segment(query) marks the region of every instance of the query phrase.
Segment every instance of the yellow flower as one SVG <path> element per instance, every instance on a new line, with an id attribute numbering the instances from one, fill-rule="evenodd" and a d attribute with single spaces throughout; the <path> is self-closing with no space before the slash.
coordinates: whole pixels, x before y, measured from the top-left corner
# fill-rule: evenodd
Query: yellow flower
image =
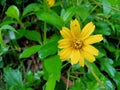
<path id="1" fill-rule="evenodd" d="M 92 22 L 89 22 L 81 31 L 80 26 L 80 25 L 77 19 L 70 21 L 70 29 L 69 29 L 65 27 L 64 26 L 60 32 L 63 38 L 63 39 L 58 42 L 59 43 L 58 47 L 62 49 L 58 54 L 59 54 L 62 61 L 64 61 L 70 59 L 71 61 L 72 66 L 73 64 L 77 64 L 79 62 L 82 67 L 84 67 L 84 59 L 88 60 L 89 62 L 93 62 L 95 61 L 95 57 L 93 57 L 98 55 L 98 50 L 94 47 L 90 44 L 92 44 L 102 41 L 103 39 L 102 35 L 100 34 L 89 36 L 94 32 L 95 26 Z"/>
<path id="2" fill-rule="evenodd" d="M 55 4 L 55 0 L 47 0 L 47 4 L 51 7 Z"/>

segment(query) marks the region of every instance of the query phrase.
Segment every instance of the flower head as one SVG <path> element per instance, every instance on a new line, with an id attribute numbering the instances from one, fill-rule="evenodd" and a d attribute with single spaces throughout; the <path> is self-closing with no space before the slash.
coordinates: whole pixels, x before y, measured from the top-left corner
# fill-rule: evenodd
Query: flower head
<path id="1" fill-rule="evenodd" d="M 65 27 L 64 26 L 60 32 L 63 38 L 63 39 L 58 42 L 59 43 L 58 47 L 62 49 L 58 54 L 59 54 L 62 61 L 64 61 L 70 59 L 71 61 L 72 66 L 73 64 L 77 64 L 79 62 L 82 67 L 84 66 L 84 59 L 88 60 L 90 62 L 94 62 L 95 60 L 95 56 L 99 55 L 98 54 L 98 50 L 94 47 L 90 44 L 92 44 L 102 41 L 103 39 L 102 35 L 100 34 L 94 35 L 90 35 L 94 32 L 95 26 L 92 22 L 89 22 L 81 31 L 80 25 L 77 19 L 70 21 L 70 29 L 69 29 Z"/>
<path id="2" fill-rule="evenodd" d="M 47 2 L 48 6 L 52 7 L 55 3 L 55 0 L 47 0 Z"/>

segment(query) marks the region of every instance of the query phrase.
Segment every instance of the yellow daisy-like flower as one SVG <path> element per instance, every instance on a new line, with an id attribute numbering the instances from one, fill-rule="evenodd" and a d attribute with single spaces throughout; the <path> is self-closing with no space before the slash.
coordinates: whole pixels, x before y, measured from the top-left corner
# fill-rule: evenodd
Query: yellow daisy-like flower
<path id="1" fill-rule="evenodd" d="M 47 0 L 47 4 L 51 7 L 55 4 L 55 0 Z"/>
<path id="2" fill-rule="evenodd" d="M 63 38 L 63 39 L 58 42 L 59 43 L 58 47 L 62 49 L 58 54 L 59 54 L 62 61 L 64 61 L 70 59 L 71 61 L 72 66 L 73 64 L 77 64 L 79 62 L 82 67 L 84 67 L 84 59 L 88 60 L 89 62 L 93 62 L 95 61 L 95 57 L 93 57 L 98 55 L 98 50 L 94 47 L 90 44 L 92 44 L 102 41 L 103 39 L 102 35 L 100 34 L 89 36 L 94 32 L 95 26 L 92 22 L 89 22 L 81 31 L 80 26 L 80 25 L 77 19 L 73 20 L 70 23 L 70 31 L 68 28 L 64 27 L 62 29 L 60 32 Z"/>

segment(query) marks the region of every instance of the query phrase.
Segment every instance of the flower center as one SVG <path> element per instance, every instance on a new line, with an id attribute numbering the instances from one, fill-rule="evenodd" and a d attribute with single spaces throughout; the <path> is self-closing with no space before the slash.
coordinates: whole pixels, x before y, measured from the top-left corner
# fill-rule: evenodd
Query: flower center
<path id="1" fill-rule="evenodd" d="M 83 45 L 83 42 L 80 40 L 74 40 L 73 43 L 73 48 L 77 49 L 81 49 Z"/>

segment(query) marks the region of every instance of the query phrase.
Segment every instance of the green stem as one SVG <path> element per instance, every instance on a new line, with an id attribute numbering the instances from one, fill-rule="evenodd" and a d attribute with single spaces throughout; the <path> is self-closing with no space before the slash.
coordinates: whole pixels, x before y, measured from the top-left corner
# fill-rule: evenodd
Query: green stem
<path id="1" fill-rule="evenodd" d="M 43 41 L 44 39 L 44 45 L 46 41 L 46 36 L 47 32 L 46 28 L 47 26 L 46 22 L 44 22 L 44 36 Z"/>
<path id="2" fill-rule="evenodd" d="M 43 41 L 44 45 L 46 41 L 47 36 L 46 38 L 47 30 L 47 24 L 48 23 L 44 22 L 44 30 L 43 34 L 44 32 Z M 46 2 L 47 4 L 46 0 L 44 0 L 44 11 L 48 10 L 47 9 L 46 10 L 47 6 Z"/>
<path id="3" fill-rule="evenodd" d="M 71 67 L 70 67 L 67 74 L 67 81 L 66 90 L 69 90 L 69 83 L 70 71 Z"/>
<path id="4" fill-rule="evenodd" d="M 62 68 L 66 67 L 69 63 L 69 62 L 65 63 L 61 68 Z"/>
<path id="5" fill-rule="evenodd" d="M 102 82 L 94 72 L 87 63 L 85 63 L 88 68 L 91 72 L 94 77 L 98 82 L 101 87 L 105 87 L 104 86 Z"/>

